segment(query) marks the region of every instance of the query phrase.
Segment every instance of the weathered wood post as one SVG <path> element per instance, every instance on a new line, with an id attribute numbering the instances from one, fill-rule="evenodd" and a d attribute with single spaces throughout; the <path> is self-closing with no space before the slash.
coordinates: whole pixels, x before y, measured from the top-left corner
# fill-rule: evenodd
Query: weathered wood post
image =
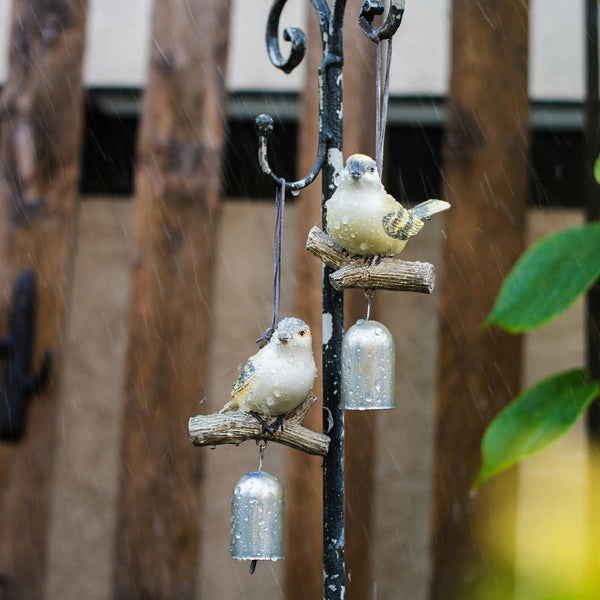
<path id="1" fill-rule="evenodd" d="M 22 269 L 31 269 L 36 274 L 38 298 L 38 332 L 34 357 L 39 357 L 42 348 L 51 347 L 54 358 L 52 381 L 42 396 L 31 402 L 24 438 L 12 447 L 0 446 L 0 597 L 35 600 L 43 597 L 50 490 L 56 433 L 55 421 L 63 328 L 69 295 L 69 268 L 77 201 L 82 111 L 82 71 L 87 5 L 86 0 L 58 0 L 51 2 L 14 1 L 8 76 L 0 103 L 0 310 L 3 315 L 17 276 Z"/>
<path id="2" fill-rule="evenodd" d="M 524 248 L 524 224 L 528 179 L 528 98 L 527 94 L 528 2 L 519 0 L 472 2 L 468 0 L 454 0 L 452 15 L 452 74 L 448 101 L 444 156 L 444 189 L 441 196 L 452 204 L 442 247 L 443 264 L 440 287 L 440 325 L 437 376 L 436 440 L 433 489 L 432 532 L 433 570 L 430 600 L 466 598 L 487 572 L 508 576 L 486 551 L 479 527 L 493 517 L 494 508 L 515 500 L 514 472 L 484 486 L 476 499 L 468 494 L 479 469 L 481 436 L 490 421 L 520 390 L 521 340 L 498 330 L 481 329 L 503 279 Z M 502 529 L 509 545 L 514 541 L 514 522 Z"/>
<path id="3" fill-rule="evenodd" d="M 199 542 L 199 495 L 201 454 L 192 452 L 186 433 L 187 421 L 198 399 L 202 398 L 208 347 L 211 341 L 210 322 L 211 278 L 213 259 L 214 221 L 219 202 L 224 122 L 224 80 L 230 7 L 227 0 L 157 0 L 155 7 L 151 57 L 139 138 L 135 206 L 135 235 L 133 247 L 121 463 L 122 480 L 116 536 L 114 598 L 195 598 Z"/>

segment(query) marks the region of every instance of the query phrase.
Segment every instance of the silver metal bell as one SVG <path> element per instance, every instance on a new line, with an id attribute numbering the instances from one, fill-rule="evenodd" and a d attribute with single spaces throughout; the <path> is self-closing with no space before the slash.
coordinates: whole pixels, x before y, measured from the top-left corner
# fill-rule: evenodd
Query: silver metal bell
<path id="1" fill-rule="evenodd" d="M 349 410 L 371 410 L 395 408 L 395 350 L 393 337 L 388 329 L 382 324 L 376 321 L 361 319 L 347 331 L 343 339 L 341 359 L 342 364 L 341 379 L 341 408 Z"/>
<path id="2" fill-rule="evenodd" d="M 232 505 L 231 530 L 231 557 L 236 560 L 278 560 L 284 558 L 284 509 L 285 503 L 283 487 L 277 478 L 261 470 L 246 473 L 238 482 L 231 497 Z"/>

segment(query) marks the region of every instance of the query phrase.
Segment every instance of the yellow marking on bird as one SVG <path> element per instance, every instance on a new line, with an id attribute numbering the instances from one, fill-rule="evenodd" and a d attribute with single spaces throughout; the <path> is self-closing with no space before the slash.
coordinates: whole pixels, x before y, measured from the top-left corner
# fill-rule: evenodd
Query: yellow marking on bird
<path id="1" fill-rule="evenodd" d="M 235 401 L 243 398 L 249 390 L 251 384 L 255 378 L 255 376 L 248 378 L 244 385 L 238 388 L 232 393 L 231 397 L 233 401 Z"/>
<path id="2" fill-rule="evenodd" d="M 388 234 L 393 237 L 405 240 L 417 234 L 423 226 L 423 222 L 409 211 L 402 207 L 396 212 L 390 213 L 383 218 L 382 222 Z"/>

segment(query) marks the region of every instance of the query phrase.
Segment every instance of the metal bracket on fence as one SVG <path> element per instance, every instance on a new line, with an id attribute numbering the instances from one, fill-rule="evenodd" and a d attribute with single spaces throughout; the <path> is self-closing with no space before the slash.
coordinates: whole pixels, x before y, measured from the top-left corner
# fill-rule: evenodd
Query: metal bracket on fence
<path id="1" fill-rule="evenodd" d="M 8 334 L 0 339 L 0 357 L 4 362 L 0 388 L 0 440 L 14 442 L 22 438 L 25 430 L 28 404 L 30 397 L 40 392 L 49 380 L 52 353 L 48 348 L 43 352 L 39 369 L 35 376 L 31 373 L 35 328 L 37 299 L 35 281 L 35 277 L 32 271 L 27 270 L 20 273 L 14 288 L 11 304 L 11 313 Z"/>

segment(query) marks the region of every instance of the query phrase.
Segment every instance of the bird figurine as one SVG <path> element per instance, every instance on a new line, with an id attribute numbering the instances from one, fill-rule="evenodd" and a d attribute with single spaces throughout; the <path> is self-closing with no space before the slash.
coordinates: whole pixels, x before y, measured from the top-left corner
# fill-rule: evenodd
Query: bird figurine
<path id="1" fill-rule="evenodd" d="M 240 410 L 249 414 L 256 418 L 262 426 L 262 435 L 267 431 L 274 435 L 278 428 L 283 429 L 283 421 L 286 415 L 300 405 L 307 397 L 312 388 L 317 372 L 313 354 L 311 333 L 307 324 L 299 318 L 289 317 L 280 321 L 269 342 L 256 353 L 248 359 L 232 389 L 230 401 L 226 403 L 220 412 Z M 271 426 L 263 419 L 264 417 L 279 417 Z"/>
<path id="2" fill-rule="evenodd" d="M 374 159 L 362 154 L 354 154 L 348 158 L 345 166 L 342 171 L 338 187 L 326 204 L 327 215 L 326 220 L 328 233 L 350 254 L 368 257 L 392 256 L 401 252 L 410 238 L 416 235 L 431 216 L 449 208 L 450 203 L 432 198 L 407 210 L 386 191 L 382 183 Z"/>

